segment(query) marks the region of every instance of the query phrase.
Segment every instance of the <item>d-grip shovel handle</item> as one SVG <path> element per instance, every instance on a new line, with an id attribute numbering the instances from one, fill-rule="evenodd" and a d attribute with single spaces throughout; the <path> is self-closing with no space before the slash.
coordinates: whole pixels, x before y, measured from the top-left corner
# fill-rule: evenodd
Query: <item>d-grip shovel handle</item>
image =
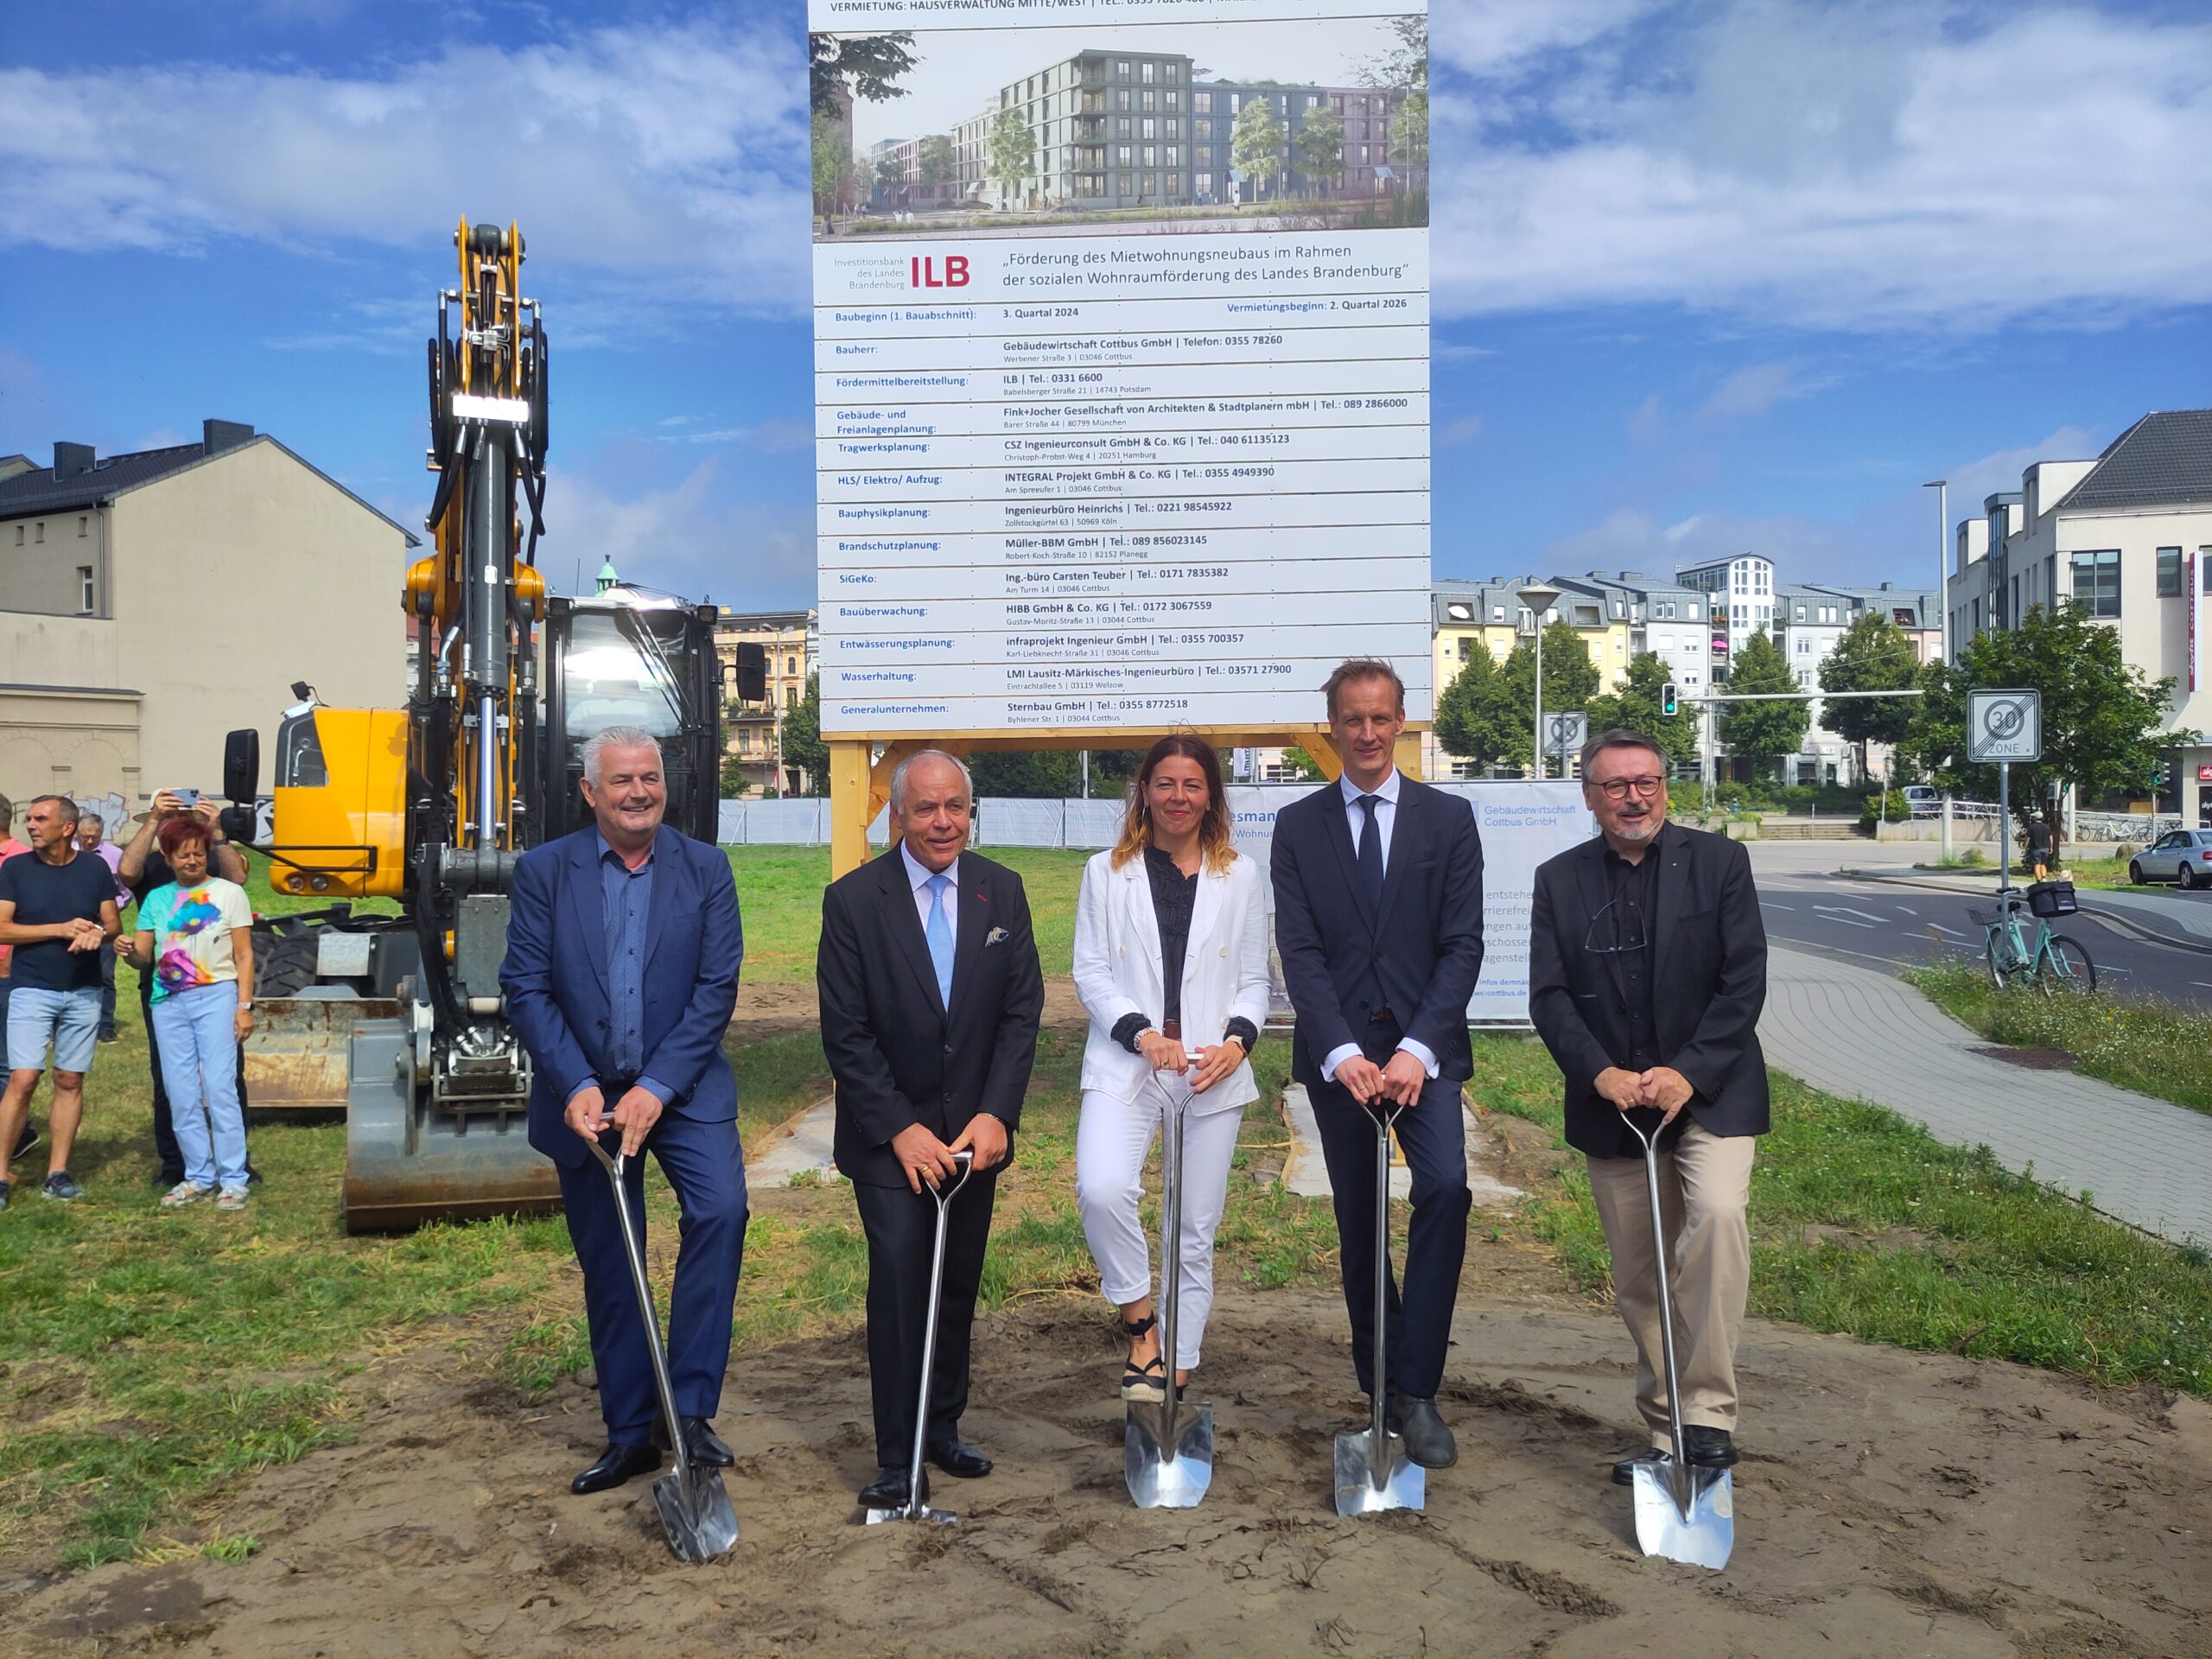
<path id="1" fill-rule="evenodd" d="M 960 1148 L 950 1154 L 960 1166 L 960 1173 L 949 1186 L 938 1186 L 925 1183 L 925 1189 L 931 1192 L 940 1207 L 949 1204 L 964 1185 L 974 1171 L 974 1151 L 969 1148 Z"/>

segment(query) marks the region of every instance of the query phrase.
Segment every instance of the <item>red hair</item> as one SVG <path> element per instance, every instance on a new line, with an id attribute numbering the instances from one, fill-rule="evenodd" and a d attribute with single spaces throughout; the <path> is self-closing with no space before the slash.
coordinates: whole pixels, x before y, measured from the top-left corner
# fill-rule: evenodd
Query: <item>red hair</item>
<path id="1" fill-rule="evenodd" d="M 207 825 L 196 817 L 180 815 L 165 820 L 158 831 L 158 842 L 165 858 L 173 858 L 182 847 L 194 841 L 206 844 L 211 842 L 212 838 Z"/>

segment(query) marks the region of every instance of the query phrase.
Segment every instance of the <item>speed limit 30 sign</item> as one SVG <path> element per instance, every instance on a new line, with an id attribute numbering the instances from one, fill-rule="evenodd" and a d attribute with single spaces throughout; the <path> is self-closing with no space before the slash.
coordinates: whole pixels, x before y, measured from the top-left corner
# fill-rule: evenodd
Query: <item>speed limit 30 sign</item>
<path id="1" fill-rule="evenodd" d="M 1972 763 L 2033 762 L 2041 759 L 2040 695 L 2034 690 L 1993 690 L 1968 691 L 1967 721 L 1967 759 Z"/>

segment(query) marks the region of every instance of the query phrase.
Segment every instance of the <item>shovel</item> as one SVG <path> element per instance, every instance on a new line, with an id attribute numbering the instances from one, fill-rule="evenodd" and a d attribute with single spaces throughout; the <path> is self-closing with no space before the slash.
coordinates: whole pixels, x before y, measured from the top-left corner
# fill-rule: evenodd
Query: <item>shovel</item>
<path id="1" fill-rule="evenodd" d="M 1125 1424 L 1125 1475 L 1133 1502 L 1140 1508 L 1186 1509 L 1196 1506 L 1208 1491 L 1212 1471 L 1214 1433 L 1211 1406 L 1195 1406 L 1185 1415 L 1173 1376 L 1177 1356 L 1177 1315 L 1180 1274 L 1179 1228 L 1183 1196 L 1183 1141 L 1190 1092 L 1182 1077 L 1160 1077 L 1168 1102 L 1162 1141 L 1163 1175 L 1160 1344 L 1168 1372 L 1161 1403 L 1129 1402 Z"/>
<path id="2" fill-rule="evenodd" d="M 925 1446 L 947 1243 L 950 1204 L 973 1172 L 973 1152 L 963 1148 L 951 1154 L 960 1166 L 960 1174 L 947 1186 L 930 1186 L 937 1207 L 930 1294 L 927 1306 L 910 1465 L 909 1498 L 904 1506 L 869 1509 L 865 1513 L 865 1523 L 871 1525 L 901 1520 L 952 1525 L 958 1520 L 956 1512 L 929 1508 L 925 1499 Z"/>
<path id="3" fill-rule="evenodd" d="M 673 1471 L 655 1480 L 651 1490 L 670 1548 L 677 1560 L 692 1564 L 706 1562 L 728 1551 L 739 1539 L 739 1525 L 719 1470 L 695 1465 L 690 1457 L 673 1390 L 648 1278 L 642 1244 L 627 1205 L 625 1182 L 626 1156 L 619 1151 L 611 1155 L 596 1140 L 591 1148 L 608 1174 L 676 1465 Z"/>
<path id="4" fill-rule="evenodd" d="M 1382 1104 L 1374 1110 L 1377 1127 L 1374 1307 L 1371 1360 L 1372 1415 L 1369 1430 L 1338 1434 L 1333 1446 L 1336 1513 L 1346 1516 L 1398 1509 L 1423 1510 L 1425 1503 L 1425 1470 L 1409 1461 L 1402 1436 L 1387 1431 L 1386 1323 L 1390 1150 L 1389 1131 L 1402 1109 Z"/>
<path id="5" fill-rule="evenodd" d="M 1732 1471 L 1694 1468 L 1688 1461 L 1680 1404 L 1673 1313 L 1657 1160 L 1657 1142 L 1663 1123 L 1647 1135 L 1629 1113 L 1623 1116 L 1643 1145 L 1657 1274 L 1664 1374 L 1669 1419 L 1671 1455 L 1659 1465 L 1640 1460 L 1633 1465 L 1634 1516 L 1638 1542 L 1644 1554 L 1717 1570 L 1724 1568 L 1732 1550 L 1733 1534 Z"/>

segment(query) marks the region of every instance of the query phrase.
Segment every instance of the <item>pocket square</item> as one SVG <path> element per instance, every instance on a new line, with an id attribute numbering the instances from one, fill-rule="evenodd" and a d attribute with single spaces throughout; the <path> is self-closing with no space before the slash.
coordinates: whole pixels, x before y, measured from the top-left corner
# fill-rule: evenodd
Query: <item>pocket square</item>
<path id="1" fill-rule="evenodd" d="M 984 944 L 986 949 L 1003 943 L 1008 937 L 1007 930 L 1002 927 L 994 926 L 987 934 Z"/>

